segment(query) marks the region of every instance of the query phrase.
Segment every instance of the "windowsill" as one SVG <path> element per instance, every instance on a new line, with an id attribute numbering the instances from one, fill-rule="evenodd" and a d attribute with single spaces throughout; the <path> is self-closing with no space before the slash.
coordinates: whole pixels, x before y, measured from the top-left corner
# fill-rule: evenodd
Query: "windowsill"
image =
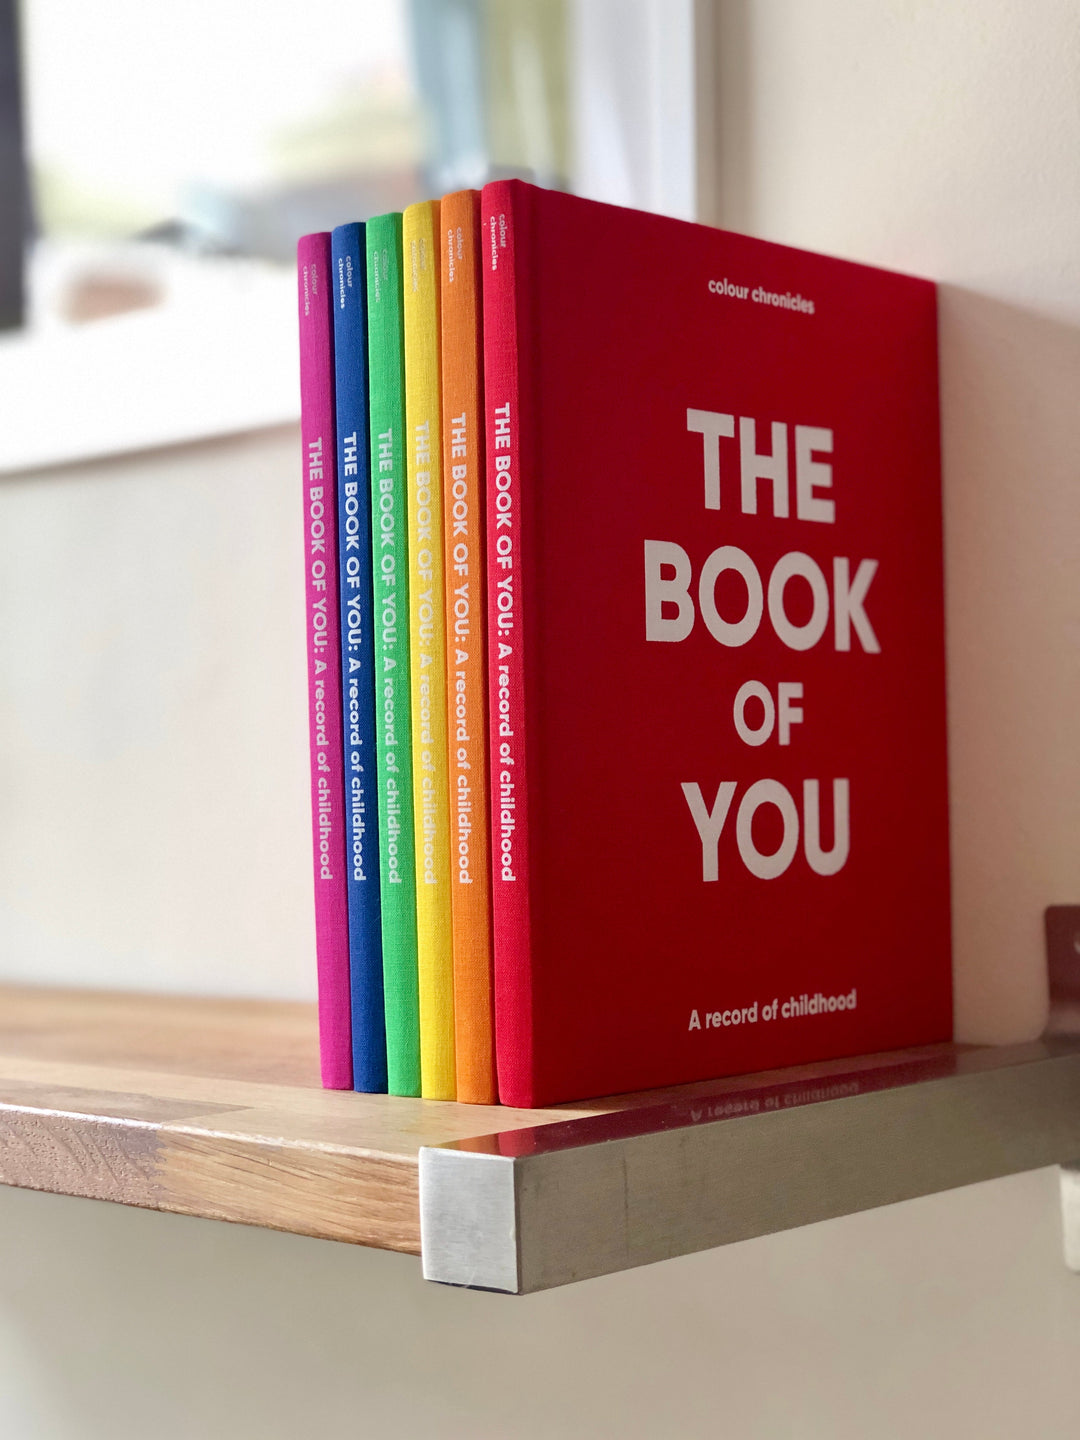
<path id="1" fill-rule="evenodd" d="M 158 306 L 79 325 L 56 326 L 0 339 L 0 391 L 4 419 L 0 427 L 0 475 L 38 469 L 289 423 L 299 419 L 294 280 L 288 273 L 255 266 L 207 265 L 204 283 L 184 288 Z"/>

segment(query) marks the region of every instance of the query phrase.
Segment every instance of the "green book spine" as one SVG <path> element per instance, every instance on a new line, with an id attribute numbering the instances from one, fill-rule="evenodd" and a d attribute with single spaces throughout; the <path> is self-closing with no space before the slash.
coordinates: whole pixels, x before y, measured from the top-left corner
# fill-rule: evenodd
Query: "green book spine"
<path id="1" fill-rule="evenodd" d="M 385 1017 L 389 1093 L 415 1097 L 421 1093 L 410 690 L 409 611 L 402 267 L 402 215 L 389 213 L 366 222 L 367 263 L 376 705 L 377 767 Z"/>

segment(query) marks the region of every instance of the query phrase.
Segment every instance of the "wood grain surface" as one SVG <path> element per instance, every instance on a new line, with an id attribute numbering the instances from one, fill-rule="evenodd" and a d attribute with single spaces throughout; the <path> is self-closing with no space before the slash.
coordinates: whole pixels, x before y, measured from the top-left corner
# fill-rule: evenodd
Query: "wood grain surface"
<path id="1" fill-rule="evenodd" d="M 316 1009 L 307 1004 L 0 986 L 0 1183 L 245 1223 L 419 1254 L 418 1150 L 423 1147 L 575 1118 L 705 1096 L 723 1099 L 776 1082 L 818 1081 L 859 1064 L 863 1071 L 935 1057 L 968 1069 L 994 1063 L 995 1051 L 947 1045 L 820 1064 L 534 1111 L 322 1090 L 319 1084 Z"/>
<path id="2" fill-rule="evenodd" d="M 530 1111 L 328 1091 L 319 1088 L 315 1007 L 298 1004 L 0 986 L 0 1183 L 245 1223 L 419 1254 L 417 1154 L 421 1146 L 604 1111 L 610 1104 Z"/>

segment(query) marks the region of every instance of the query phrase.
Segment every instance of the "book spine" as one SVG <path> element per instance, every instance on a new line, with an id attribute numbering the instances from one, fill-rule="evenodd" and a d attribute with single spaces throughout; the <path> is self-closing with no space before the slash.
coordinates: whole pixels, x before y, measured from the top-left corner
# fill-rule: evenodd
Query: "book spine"
<path id="1" fill-rule="evenodd" d="M 422 1095 L 434 1099 L 455 1098 L 452 922 L 449 871 L 449 826 L 447 760 L 439 345 L 438 202 L 422 202 L 406 208 L 403 219 L 404 310 L 410 581 L 410 637 L 418 974 Z"/>
<path id="2" fill-rule="evenodd" d="M 481 196 L 487 508 L 488 679 L 493 931 L 497 1072 L 501 1102 L 529 1106 L 534 1090 L 530 907 L 530 836 L 525 710 L 529 588 L 529 447 L 532 419 L 525 409 L 528 314 L 522 301 L 528 281 L 527 193 L 517 182 L 496 182 L 485 186 Z"/>
<path id="3" fill-rule="evenodd" d="M 345 840 L 335 508 L 335 448 L 331 261 L 329 233 L 304 236 L 298 246 L 301 411 L 306 587 L 306 642 L 308 677 L 318 1005 L 322 1084 L 327 1088 L 348 1089 L 352 1086 L 348 920 L 345 873 Z"/>
<path id="4" fill-rule="evenodd" d="M 470 189 L 445 197 L 440 203 L 444 530 L 451 878 L 457 1100 L 488 1105 L 496 1102 L 488 829 L 486 670 L 483 549 L 483 440 L 481 287 L 479 268 L 479 192 Z"/>
<path id="5" fill-rule="evenodd" d="M 366 225 L 370 404 L 372 551 L 375 603 L 376 737 L 384 1004 L 389 1092 L 397 1096 L 420 1095 L 420 1062 L 410 688 L 408 542 L 402 274 L 402 218 L 397 213 L 371 219 Z"/>
<path id="6" fill-rule="evenodd" d="M 338 557 L 346 843 L 346 872 L 350 955 L 353 1085 L 358 1091 L 385 1092 L 387 1083 L 379 888 L 373 633 L 373 620 L 364 226 L 350 223 L 332 231 L 331 257 L 333 289 L 337 486 Z"/>

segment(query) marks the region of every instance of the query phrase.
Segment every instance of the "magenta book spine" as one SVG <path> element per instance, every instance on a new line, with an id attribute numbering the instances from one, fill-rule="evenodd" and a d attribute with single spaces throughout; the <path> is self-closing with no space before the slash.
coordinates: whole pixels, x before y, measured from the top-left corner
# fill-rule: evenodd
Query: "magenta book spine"
<path id="1" fill-rule="evenodd" d="M 327 232 L 303 236 L 298 246 L 301 415 L 306 592 L 306 643 L 308 678 L 315 911 L 321 1077 L 325 1089 L 352 1089 L 348 915 L 345 858 L 344 780 L 341 722 L 340 639 L 337 593 L 335 433 L 331 261 L 331 237 Z"/>

